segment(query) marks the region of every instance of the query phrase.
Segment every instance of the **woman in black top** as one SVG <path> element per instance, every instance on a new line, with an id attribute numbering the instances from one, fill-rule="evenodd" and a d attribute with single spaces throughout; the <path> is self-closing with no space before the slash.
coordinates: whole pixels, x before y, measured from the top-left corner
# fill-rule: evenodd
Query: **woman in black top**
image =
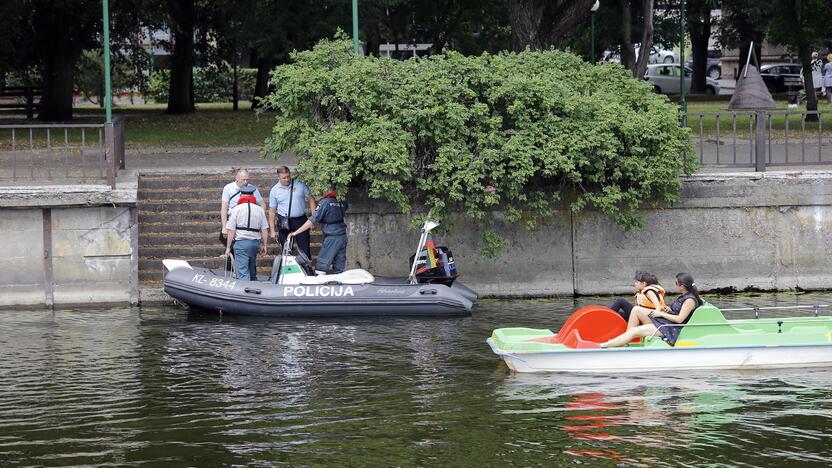
<path id="1" fill-rule="evenodd" d="M 652 311 L 647 315 L 651 323 L 631 328 L 621 335 L 601 344 L 602 348 L 623 346 L 637 337 L 645 337 L 654 335 L 663 337 L 673 347 L 683 327 L 678 325 L 685 325 L 689 320 L 694 310 L 703 303 L 691 275 L 687 273 L 678 273 L 676 277 L 676 284 L 680 295 L 670 307 L 665 306 L 664 311 L 660 312 Z"/>

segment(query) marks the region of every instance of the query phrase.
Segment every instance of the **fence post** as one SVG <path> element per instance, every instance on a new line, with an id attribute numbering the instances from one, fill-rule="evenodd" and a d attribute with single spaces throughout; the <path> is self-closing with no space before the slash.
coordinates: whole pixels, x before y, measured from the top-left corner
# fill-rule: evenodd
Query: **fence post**
<path id="1" fill-rule="evenodd" d="M 118 115 L 113 118 L 114 130 L 115 152 L 115 159 L 116 169 L 125 169 L 126 165 L 125 156 L 125 117 L 122 115 Z"/>
<path id="2" fill-rule="evenodd" d="M 114 130 L 114 126 L 112 122 L 104 124 L 105 141 L 104 142 L 104 161 L 106 172 L 107 184 L 111 186 L 112 190 L 116 188 L 115 178 L 116 174 L 116 162 Z"/>
<path id="3" fill-rule="evenodd" d="M 765 112 L 761 111 L 756 111 L 756 126 L 755 151 L 755 170 L 758 172 L 765 172 L 766 168 L 765 133 Z"/>

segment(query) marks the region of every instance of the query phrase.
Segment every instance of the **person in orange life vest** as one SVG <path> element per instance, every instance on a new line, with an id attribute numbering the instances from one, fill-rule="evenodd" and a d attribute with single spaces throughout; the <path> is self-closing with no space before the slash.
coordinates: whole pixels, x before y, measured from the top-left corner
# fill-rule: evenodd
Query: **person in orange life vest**
<path id="1" fill-rule="evenodd" d="M 347 227 L 344 221 L 344 216 L 348 208 L 348 202 L 338 199 L 331 186 L 329 191 L 323 196 L 310 218 L 299 228 L 288 235 L 293 237 L 308 230 L 314 225 L 321 225 L 321 230 L 324 236 L 321 248 L 316 263 L 316 275 L 327 274 L 331 265 L 335 275 L 344 271 L 346 262 L 347 232 Z"/>
<path id="2" fill-rule="evenodd" d="M 237 270 L 237 278 L 243 280 L 256 280 L 256 259 L 258 251 L 265 256 L 269 227 L 263 208 L 257 204 L 253 186 L 248 185 L 241 188 L 242 195 L 235 207 L 231 210 L 225 228 L 228 233 L 225 255 L 227 257 L 233 249 Z"/>
<path id="3" fill-rule="evenodd" d="M 601 348 L 624 346 L 637 337 L 660 336 L 671 346 L 674 346 L 684 325 L 688 323 L 693 313 L 703 302 L 699 295 L 698 290 L 692 276 L 684 272 L 676 275 L 676 285 L 680 294 L 670 307 L 664 306 L 662 311 L 649 311 L 646 315 L 649 322 L 630 328 L 619 336 L 600 344 Z M 643 313 L 634 309 L 632 316 L 639 316 Z"/>
<path id="4" fill-rule="evenodd" d="M 651 273 L 644 271 L 636 271 L 634 278 L 634 288 L 636 289 L 635 304 L 623 299 L 616 300 L 610 308 L 617 312 L 622 318 L 628 322 L 628 328 L 640 324 L 636 321 L 636 317 L 633 313 L 634 310 L 643 310 L 645 314 L 651 310 L 661 311 L 665 305 L 664 300 L 665 291 L 661 286 L 656 276 Z"/>

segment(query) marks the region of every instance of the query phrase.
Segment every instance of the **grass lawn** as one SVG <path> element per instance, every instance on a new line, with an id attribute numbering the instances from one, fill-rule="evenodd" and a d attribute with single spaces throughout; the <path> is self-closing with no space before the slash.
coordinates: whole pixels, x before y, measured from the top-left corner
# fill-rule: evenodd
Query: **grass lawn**
<path id="1" fill-rule="evenodd" d="M 169 115 L 164 113 L 165 104 L 136 105 L 114 108 L 112 112 L 125 115 L 125 137 L 127 148 L 166 147 L 217 147 L 262 146 L 266 138 L 270 135 L 273 124 L 273 115 L 266 113 L 260 114 L 250 111 L 250 102 L 241 102 L 240 109 L 232 112 L 230 103 L 216 104 L 198 104 L 196 113 L 181 115 Z M 101 110 L 97 108 L 81 108 L 78 115 L 97 115 L 103 117 Z"/>
<path id="2" fill-rule="evenodd" d="M 246 146 L 261 147 L 271 132 L 274 116 L 268 113 L 258 114 L 250 110 L 250 102 L 241 101 L 239 111 L 233 112 L 229 103 L 198 104 L 196 113 L 181 115 L 164 114 L 165 104 L 140 104 L 117 106 L 113 109 L 114 114 L 123 114 L 126 119 L 126 148 L 131 149 L 158 147 L 235 147 Z M 694 142 L 704 138 L 713 139 L 717 134 L 717 123 L 721 139 L 732 139 L 734 120 L 728 108 L 729 101 L 688 102 L 688 122 Z M 787 119 L 789 139 L 800 137 L 801 132 L 805 132 L 807 138 L 817 138 L 819 126 L 818 122 L 805 122 L 804 129 L 799 116 L 776 115 L 770 120 L 774 138 L 783 139 L 786 134 Z M 76 123 L 99 123 L 104 121 L 104 110 L 94 105 L 82 105 L 75 108 Z M 824 135 L 832 135 L 832 105 L 821 102 L 818 110 L 831 112 L 822 116 L 820 128 Z M 750 117 L 748 113 L 736 113 L 737 138 L 748 138 Z M 46 130 L 36 130 L 32 133 L 34 147 L 45 148 L 47 144 Z M 0 128 L 0 150 L 11 149 L 11 131 Z M 81 141 L 81 131 L 76 129 L 67 131 L 66 138 L 70 147 L 79 145 Z M 15 148 L 20 149 L 28 146 L 28 132 L 17 131 L 15 137 Z M 1 112 L 0 123 L 25 123 L 18 114 Z M 59 147 L 64 144 L 64 131 L 52 132 L 50 136 L 52 147 Z M 98 130 L 90 130 L 83 136 L 87 144 L 98 145 Z M 787 110 L 786 101 L 778 101 L 778 109 Z"/>
<path id="3" fill-rule="evenodd" d="M 715 138 L 719 132 L 721 138 L 731 138 L 736 125 L 737 138 L 748 138 L 749 134 L 751 121 L 757 119 L 748 112 L 737 111 L 735 117 L 728 109 L 729 100 L 714 102 L 689 102 L 687 106 L 688 110 L 688 125 L 691 129 L 693 139 L 698 139 L 700 134 L 705 138 Z M 783 139 L 788 134 L 788 139 L 799 138 L 804 131 L 807 137 L 817 138 L 819 131 L 825 135 L 832 135 L 832 104 L 828 104 L 824 101 L 819 103 L 818 110 L 822 112 L 819 122 L 803 121 L 800 115 L 786 115 L 785 111 L 796 113 L 805 110 L 805 106 L 794 109 L 789 109 L 786 101 L 777 101 L 777 111 L 783 111 L 784 114 L 774 114 L 767 123 L 775 139 Z"/>
<path id="4" fill-rule="evenodd" d="M 268 113 L 258 114 L 250 110 L 250 102 L 240 102 L 240 110 L 233 112 L 230 103 L 214 104 L 197 104 L 197 110 L 194 114 L 170 115 L 164 113 L 165 104 L 141 104 L 113 107 L 113 113 L 125 116 L 125 137 L 127 150 L 152 147 L 221 147 L 262 146 L 272 129 L 274 116 Z M 75 123 L 99 123 L 104 121 L 104 110 L 96 106 L 77 106 L 75 112 Z M 33 134 L 34 147 L 46 147 L 46 131 L 37 129 Z M 10 130 L 0 130 L 0 149 L 8 149 L 12 146 Z M 67 137 L 70 146 L 80 144 L 81 132 L 75 129 L 68 132 Z M 62 130 L 51 134 L 52 146 L 59 146 L 64 144 L 64 134 Z M 16 133 L 16 146 L 28 146 L 28 132 Z M 88 130 L 85 135 L 85 142 L 97 144 L 99 132 Z M 25 123 L 25 120 L 14 119 L 14 123 Z M 11 118 L 0 119 L 0 124 L 4 121 Z"/>

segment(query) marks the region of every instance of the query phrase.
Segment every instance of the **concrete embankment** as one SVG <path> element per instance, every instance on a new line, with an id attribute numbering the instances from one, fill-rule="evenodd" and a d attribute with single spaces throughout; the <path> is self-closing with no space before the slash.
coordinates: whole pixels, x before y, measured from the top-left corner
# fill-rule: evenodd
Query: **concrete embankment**
<path id="1" fill-rule="evenodd" d="M 452 229 L 436 239 L 454 252 L 463 282 L 482 294 L 493 296 L 530 296 L 631 293 L 631 279 L 635 269 L 654 271 L 665 285 L 672 285 L 675 272 L 692 272 L 701 290 L 728 289 L 788 290 L 832 289 L 832 229 L 832 172 L 815 171 L 803 173 L 774 172 L 698 175 L 684 179 L 682 198 L 675 206 L 643 212 L 647 225 L 642 229 L 626 232 L 596 212 L 575 213 L 555 207 L 551 221 L 532 232 L 507 222 L 496 212 L 492 226 L 510 242 L 496 261 L 480 257 L 480 229 L 461 216 L 451 216 Z M 104 302 L 133 303 L 163 298 L 159 288 L 162 257 L 207 258 L 222 253 L 215 237 L 218 229 L 219 187 L 234 178 L 232 172 L 200 174 L 190 169 L 187 184 L 157 170 L 140 182 L 120 176 L 118 190 L 95 186 L 0 189 L 0 232 L 6 240 L 7 255 L 0 260 L 0 305 L 99 303 Z M 350 224 L 349 267 L 365 268 L 379 275 L 399 275 L 407 273 L 407 259 L 415 250 L 418 233 L 410 227 L 411 215 L 394 211 L 389 204 L 351 197 Z M 270 167 L 253 177 L 265 195 L 273 182 Z"/>
<path id="2" fill-rule="evenodd" d="M 464 282 L 482 294 L 500 296 L 632 294 L 632 276 L 637 269 L 655 272 L 665 285 L 673 286 L 675 274 L 681 271 L 691 272 L 701 289 L 760 290 L 830 289 L 832 285 L 832 172 L 787 173 L 786 172 L 699 175 L 685 178 L 680 202 L 671 207 L 642 211 L 647 225 L 642 229 L 627 232 L 596 212 L 572 213 L 567 210 L 554 210 L 552 222 L 532 232 L 505 222 L 498 213 L 494 218 L 493 227 L 510 242 L 498 260 L 483 259 L 479 254 L 480 230 L 460 217 L 453 217 L 454 230 L 438 239 L 453 250 Z M 386 213 L 380 205 L 353 203 L 350 215 L 350 260 L 356 265 L 382 275 L 400 272 L 415 245 L 416 235 L 406 229 L 410 219 L 408 215 Z"/>
<path id="3" fill-rule="evenodd" d="M 136 190 L 136 176 L 122 175 L 115 190 L 99 185 L 0 187 L 0 235 L 3 239 L 4 255 L 0 257 L 0 306 L 108 303 L 134 304 L 139 302 Z"/>

